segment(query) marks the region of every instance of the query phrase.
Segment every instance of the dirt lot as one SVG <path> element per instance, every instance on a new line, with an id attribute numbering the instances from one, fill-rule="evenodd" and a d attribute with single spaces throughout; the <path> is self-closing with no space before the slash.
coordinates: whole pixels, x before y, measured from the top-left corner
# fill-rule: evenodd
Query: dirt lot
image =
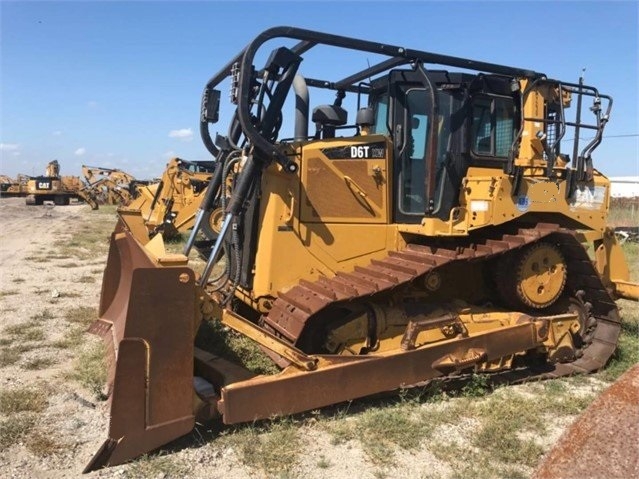
<path id="1" fill-rule="evenodd" d="M 0 241 L 0 477 L 15 478 L 180 477 L 236 479 L 262 477 L 295 478 L 466 478 L 527 478 L 566 427 L 615 378 L 637 361 L 637 310 L 627 305 L 632 321 L 625 334 L 621 351 L 607 370 L 596 375 L 491 390 L 480 376 L 453 393 L 435 385 L 425 390 L 404 392 L 398 396 L 359 401 L 293 418 L 227 428 L 201 428 L 159 452 L 126 465 L 81 475 L 82 469 L 107 436 L 108 411 L 100 392 L 103 370 L 99 339 L 83 332 L 95 317 L 110 233 L 115 221 L 114 209 L 103 208 L 93 213 L 86 205 L 26 207 L 22 198 L 0 199 L 1 234 Z"/>

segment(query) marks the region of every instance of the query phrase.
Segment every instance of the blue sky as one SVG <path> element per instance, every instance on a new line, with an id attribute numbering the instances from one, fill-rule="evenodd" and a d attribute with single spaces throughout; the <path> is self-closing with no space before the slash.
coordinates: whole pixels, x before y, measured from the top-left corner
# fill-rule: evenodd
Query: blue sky
<path id="1" fill-rule="evenodd" d="M 58 158 L 63 174 L 80 175 L 81 164 L 120 168 L 141 179 L 159 176 L 171 155 L 191 160 L 210 159 L 199 138 L 200 97 L 205 83 L 259 32 L 273 26 L 288 25 L 535 70 L 566 81 L 576 82 L 583 67 L 587 82 L 616 100 L 603 144 L 594 152 L 595 166 L 609 176 L 639 175 L 639 121 L 638 30 L 639 2 L 613 2 L 496 2 L 360 1 L 323 2 L 318 0 L 310 2 L 212 2 L 0 2 L 0 101 L 0 174 L 42 174 L 48 161 Z M 220 122 L 211 129 L 225 134 L 228 119 L 224 112 Z M 322 59 L 330 70 L 341 68 L 328 57 Z"/>

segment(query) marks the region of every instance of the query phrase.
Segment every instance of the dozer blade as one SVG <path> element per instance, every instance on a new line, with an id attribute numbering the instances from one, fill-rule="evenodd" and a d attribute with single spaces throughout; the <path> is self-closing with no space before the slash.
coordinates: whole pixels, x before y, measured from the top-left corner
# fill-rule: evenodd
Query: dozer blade
<path id="1" fill-rule="evenodd" d="M 108 259 L 103 281 L 99 318 L 88 330 L 103 337 L 106 344 L 108 357 L 108 380 L 110 408 L 109 437 L 84 469 L 84 473 L 106 466 L 116 465 L 153 450 L 187 433 L 194 427 L 193 400 L 193 351 L 195 304 L 195 280 L 193 271 L 186 267 L 157 265 L 162 259 L 153 259 L 133 237 L 121 220 L 112 236 Z"/>

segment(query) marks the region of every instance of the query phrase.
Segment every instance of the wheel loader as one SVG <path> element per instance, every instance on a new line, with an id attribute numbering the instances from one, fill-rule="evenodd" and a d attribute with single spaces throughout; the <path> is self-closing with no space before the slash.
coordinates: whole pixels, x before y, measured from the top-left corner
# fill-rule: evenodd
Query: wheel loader
<path id="1" fill-rule="evenodd" d="M 639 285 L 631 283 L 624 255 L 607 223 L 611 183 L 594 165 L 593 156 L 610 118 L 612 98 L 585 83 L 555 80 L 536 71 L 291 27 L 274 27 L 261 33 L 206 82 L 201 103 L 200 134 L 216 165 L 182 254 L 166 253 L 161 234 L 150 239 L 142 217 L 122 210 L 110 244 L 97 321 L 89 329 L 105 339 L 109 357 L 110 424 L 108 438 L 84 470 L 123 463 L 189 433 L 197 423 L 212 420 L 233 424 L 297 413 L 474 371 L 512 382 L 593 372 L 603 368 L 616 349 L 621 323 L 616 298 L 639 299 Z M 213 321 L 253 340 L 281 370 L 278 374 L 257 374 L 195 339 L 199 330 Z M 225 209 L 220 231 L 204 266 L 197 269 L 189 258 L 204 218 L 219 204 Z M 228 111 L 227 130 L 212 136 L 210 129 Z M 230 103 L 221 105 L 221 83 L 228 87 Z"/>

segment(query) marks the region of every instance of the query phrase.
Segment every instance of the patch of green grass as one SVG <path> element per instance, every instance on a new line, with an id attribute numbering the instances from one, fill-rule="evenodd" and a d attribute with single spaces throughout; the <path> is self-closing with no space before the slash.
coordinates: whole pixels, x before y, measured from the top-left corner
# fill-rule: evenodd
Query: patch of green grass
<path id="1" fill-rule="evenodd" d="M 25 282 L 25 279 L 20 277 L 18 277 L 11 280 L 15 283 L 21 283 Z"/>
<path id="2" fill-rule="evenodd" d="M 451 468 L 452 473 L 449 477 L 452 479 L 467 479 L 473 477 L 485 479 L 526 479 L 530 477 L 530 473 L 523 467 L 517 464 L 515 459 L 513 459 L 514 464 L 504 464 L 495 460 L 491 454 L 487 454 L 482 450 L 470 446 L 465 442 L 460 443 L 446 439 L 432 440 L 428 445 L 428 449 L 436 458 L 445 463 Z"/>
<path id="3" fill-rule="evenodd" d="M 108 252 L 110 234 L 112 233 L 115 223 L 115 217 L 114 222 L 98 221 L 93 222 L 89 225 L 83 224 L 76 227 L 71 235 L 61 235 L 54 245 L 58 254 L 82 262 L 93 259 L 97 256 Z"/>
<path id="4" fill-rule="evenodd" d="M 509 420 L 505 418 L 493 417 L 489 420 L 484 420 L 481 427 L 476 436 L 473 437 L 472 444 L 494 459 L 503 463 L 510 463 L 523 464 L 530 467 L 534 466 L 543 454 L 543 448 L 531 439 L 523 439 L 517 434 L 519 430 L 510 426 Z"/>
<path id="5" fill-rule="evenodd" d="M 20 293 L 18 292 L 20 291 L 11 289 L 12 290 L 8 290 L 0 291 L 0 299 L 10 296 L 16 295 Z"/>
<path id="6" fill-rule="evenodd" d="M 20 387 L 22 388 L 10 389 L 0 391 L 0 413 L 9 414 L 24 412 L 42 412 L 47 406 L 48 402 L 44 391 L 28 387 Z"/>
<path id="7" fill-rule="evenodd" d="M 166 478 L 173 478 L 188 477 L 190 469 L 189 465 L 173 456 L 165 456 L 156 454 L 154 455 L 146 455 L 131 463 L 129 467 L 123 471 L 123 477 L 136 479 L 145 478 L 155 478 L 159 477 Z"/>
<path id="8" fill-rule="evenodd" d="M 205 321 L 201 325 L 195 340 L 195 345 L 199 348 L 213 353 L 219 356 L 242 365 L 247 369 L 258 374 L 273 374 L 280 371 L 271 360 L 263 352 L 256 343 L 248 338 L 225 327 L 220 323 L 216 321 Z"/>
<path id="9" fill-rule="evenodd" d="M 11 416 L 6 419 L 0 421 L 0 448 L 3 449 L 8 448 L 17 443 L 25 436 L 28 434 L 35 424 L 37 418 L 32 414 L 21 414 Z"/>
<path id="10" fill-rule="evenodd" d="M 64 350 L 70 349 L 74 349 L 78 348 L 85 343 L 86 339 L 86 332 L 81 328 L 76 327 L 67 332 L 64 337 L 54 341 L 49 344 L 51 347 Z"/>
<path id="11" fill-rule="evenodd" d="M 412 405 L 400 403 L 389 407 L 372 408 L 365 410 L 355 423 L 354 431 L 368 457 L 376 464 L 388 464 L 393 462 L 393 450 L 397 447 L 410 450 L 417 448 L 425 437 L 429 437 L 434 429 L 434 424 L 426 421 L 422 421 L 420 416 Z"/>
<path id="12" fill-rule="evenodd" d="M 98 318 L 97 308 L 84 306 L 69 308 L 64 314 L 64 319 L 70 323 L 73 324 L 79 325 L 83 327 L 87 327 Z"/>
<path id="13" fill-rule="evenodd" d="M 76 380 L 93 393 L 95 397 L 102 400 L 105 399 L 103 390 L 107 377 L 107 371 L 105 353 L 105 347 L 102 341 L 95 343 L 85 350 L 80 353 L 72 372 L 69 375 L 70 378 Z"/>
<path id="14" fill-rule="evenodd" d="M 470 399 L 462 398 L 433 400 L 431 387 L 424 389 L 402 390 L 396 398 L 384 401 L 379 405 L 350 404 L 351 409 L 365 407 L 361 412 L 349 413 L 347 409 L 341 409 L 333 416 L 319 422 L 320 427 L 330 434 L 332 444 L 341 444 L 350 441 L 358 441 L 367 455 L 375 464 L 384 467 L 394 464 L 394 451 L 401 449 L 414 450 L 429 442 L 437 428 L 442 425 L 456 422 L 466 413 Z"/>
<path id="15" fill-rule="evenodd" d="M 487 375 L 483 374 L 472 374 L 470 378 L 463 386 L 461 390 L 461 395 L 464 397 L 482 397 L 486 395 L 490 390 L 489 380 Z"/>
<path id="16" fill-rule="evenodd" d="M 222 436 L 222 441 L 235 449 L 244 464 L 264 473 L 268 476 L 276 474 L 280 477 L 284 476 L 294 467 L 303 448 L 300 443 L 299 425 L 293 422 L 292 418 L 283 418 L 267 422 L 260 425 L 249 425 L 238 428 L 231 434 Z"/>
<path id="17" fill-rule="evenodd" d="M 26 322 L 9 326 L 4 329 L 4 332 L 8 335 L 16 342 L 22 341 L 29 342 L 42 341 L 45 337 L 44 330 L 40 324 L 33 322 Z"/>

